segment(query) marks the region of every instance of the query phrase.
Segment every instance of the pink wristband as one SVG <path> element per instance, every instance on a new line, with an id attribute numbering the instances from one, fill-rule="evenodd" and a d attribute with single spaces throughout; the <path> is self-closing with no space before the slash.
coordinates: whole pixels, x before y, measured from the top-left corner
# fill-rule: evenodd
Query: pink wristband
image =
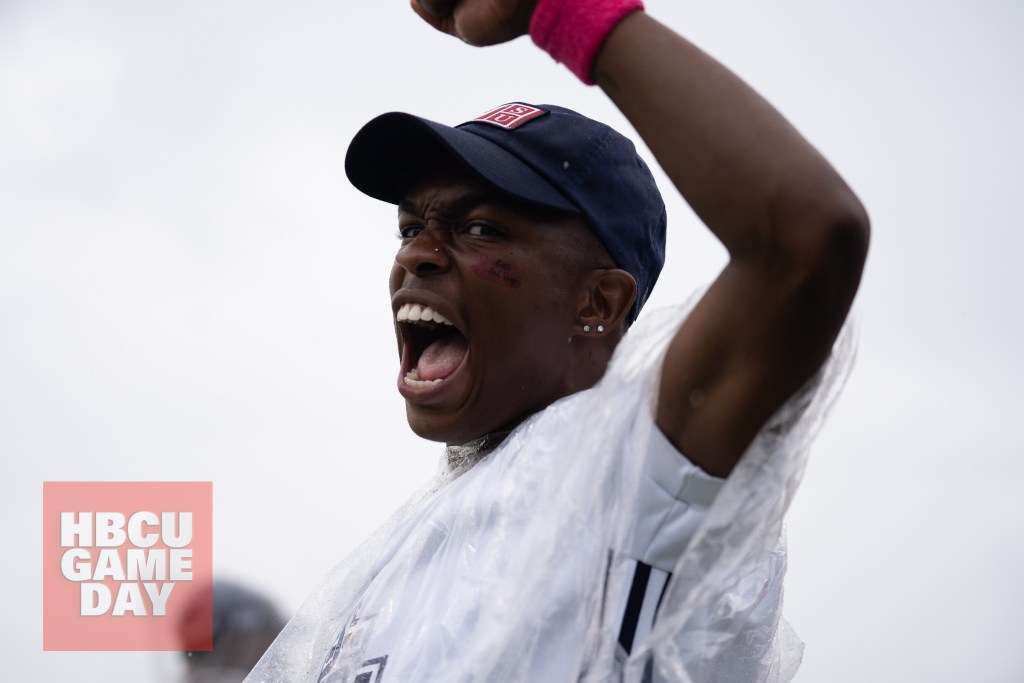
<path id="1" fill-rule="evenodd" d="M 585 84 L 594 85 L 591 74 L 593 62 L 600 48 L 610 32 L 623 18 L 634 11 L 643 9 L 643 0 L 539 0 L 531 17 L 529 33 L 536 44 L 551 55 L 556 61 L 564 64 Z"/>

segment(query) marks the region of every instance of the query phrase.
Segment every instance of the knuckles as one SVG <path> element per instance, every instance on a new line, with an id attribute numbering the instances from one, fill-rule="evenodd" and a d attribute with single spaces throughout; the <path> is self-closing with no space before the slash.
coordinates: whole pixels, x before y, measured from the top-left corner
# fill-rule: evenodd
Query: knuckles
<path id="1" fill-rule="evenodd" d="M 452 16 L 456 3 L 454 0 L 416 0 L 420 7 L 428 14 L 436 18 L 446 18 Z"/>
<path id="2" fill-rule="evenodd" d="M 454 36 L 471 45 L 484 46 L 506 42 L 526 33 L 528 28 L 529 14 L 534 3 L 520 0 L 413 0 L 422 16 L 437 29 Z"/>

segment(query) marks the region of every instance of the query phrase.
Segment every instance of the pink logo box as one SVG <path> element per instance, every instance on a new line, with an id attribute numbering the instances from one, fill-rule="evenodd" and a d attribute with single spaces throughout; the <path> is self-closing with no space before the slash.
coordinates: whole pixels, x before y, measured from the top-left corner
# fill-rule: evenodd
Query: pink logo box
<path id="1" fill-rule="evenodd" d="M 212 650 L 212 482 L 43 482 L 43 650 L 147 650 L 151 651 Z"/>

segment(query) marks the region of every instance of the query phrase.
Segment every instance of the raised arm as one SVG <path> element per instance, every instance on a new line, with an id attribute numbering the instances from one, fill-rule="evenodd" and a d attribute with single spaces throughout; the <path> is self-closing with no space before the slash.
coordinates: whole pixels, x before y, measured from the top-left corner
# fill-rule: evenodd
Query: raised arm
<path id="1" fill-rule="evenodd" d="M 663 369 L 655 421 L 669 439 L 694 462 L 712 474 L 727 476 L 766 419 L 820 367 L 843 323 L 859 283 L 868 243 L 868 219 L 859 201 L 822 156 L 762 98 L 725 67 L 643 12 L 634 12 L 616 25 L 604 42 L 589 73 L 634 125 L 684 198 L 729 251 L 729 262 L 670 344 Z M 525 33 L 537 0 L 412 0 L 413 8 L 430 24 L 474 44 L 497 43 Z"/>
<path id="2" fill-rule="evenodd" d="M 635 126 L 682 195 L 729 251 L 729 262 L 671 343 L 664 366 L 656 422 L 674 444 L 693 461 L 714 475 L 728 474 L 766 419 L 822 365 L 846 317 L 860 279 L 868 242 L 868 221 L 862 205 L 830 165 L 778 112 L 728 69 L 644 13 L 636 12 L 621 22 L 607 39 L 594 65 L 593 77 Z"/>

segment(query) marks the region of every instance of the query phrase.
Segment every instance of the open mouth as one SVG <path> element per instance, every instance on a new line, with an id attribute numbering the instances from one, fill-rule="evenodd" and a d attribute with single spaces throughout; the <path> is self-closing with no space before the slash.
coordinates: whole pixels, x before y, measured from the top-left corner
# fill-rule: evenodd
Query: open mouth
<path id="1" fill-rule="evenodd" d="M 445 317 L 429 306 L 415 303 L 405 303 L 399 309 L 396 318 L 403 342 L 402 365 L 404 373 L 403 382 L 410 388 L 423 389 L 438 385 L 454 373 L 462 364 L 468 352 L 468 342 L 465 336 Z"/>

